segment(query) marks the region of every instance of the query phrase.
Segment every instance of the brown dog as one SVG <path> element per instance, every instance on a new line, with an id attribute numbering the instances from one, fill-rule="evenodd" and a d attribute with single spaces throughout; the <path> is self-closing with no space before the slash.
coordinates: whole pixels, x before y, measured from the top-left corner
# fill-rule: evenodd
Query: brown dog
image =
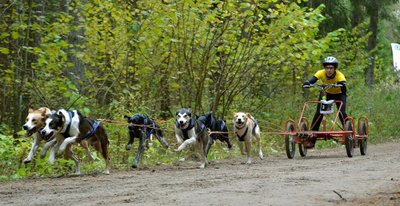
<path id="1" fill-rule="evenodd" d="M 234 129 L 235 133 L 238 138 L 240 150 L 242 155 L 247 155 L 247 159 L 246 164 L 251 164 L 251 152 L 252 142 L 254 139 L 257 143 L 258 150 L 258 154 L 260 159 L 263 159 L 263 153 L 261 148 L 260 137 L 260 129 L 257 122 L 255 118 L 248 113 L 240 112 L 233 114 Z M 246 149 L 246 151 L 244 151 L 243 144 L 244 142 Z"/>
<path id="2" fill-rule="evenodd" d="M 31 137 L 33 134 L 34 140 L 32 146 L 27 158 L 22 161 L 26 164 L 32 161 L 33 157 L 41 142 L 45 140 L 46 142 L 43 147 L 40 154 L 42 158 L 46 155 L 47 151 L 50 147 L 52 148 L 50 152 L 49 160 L 50 164 L 54 164 L 55 160 L 56 153 L 59 147 L 64 139 L 62 135 L 56 135 L 55 137 L 47 138 L 43 135 L 40 134 L 40 132 L 45 126 L 45 120 L 55 111 L 51 111 L 48 107 L 42 107 L 38 109 L 29 108 L 28 113 L 25 124 L 23 125 L 23 129 L 26 130 L 26 136 Z M 85 151 L 89 159 L 93 159 L 88 149 L 88 145 L 87 141 L 80 144 Z"/>

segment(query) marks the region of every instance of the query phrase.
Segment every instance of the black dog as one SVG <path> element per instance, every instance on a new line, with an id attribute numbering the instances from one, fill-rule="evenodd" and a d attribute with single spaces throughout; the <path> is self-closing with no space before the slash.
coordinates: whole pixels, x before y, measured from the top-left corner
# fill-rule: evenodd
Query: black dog
<path id="1" fill-rule="evenodd" d="M 215 117 L 210 113 L 207 114 L 199 116 L 198 120 L 202 122 L 211 132 L 210 136 L 211 138 L 212 144 L 211 142 L 212 145 L 214 141 L 219 140 L 222 142 L 226 142 L 229 150 L 233 147 L 232 146 L 229 139 L 228 133 L 228 129 L 226 125 L 224 120 L 220 120 Z M 212 133 L 212 132 L 216 132 L 217 133 Z"/>
<path id="2" fill-rule="evenodd" d="M 142 114 L 136 114 L 130 117 L 125 115 L 124 117 L 127 118 L 128 123 L 129 135 L 130 135 L 128 144 L 126 146 L 126 150 L 130 150 L 135 138 L 139 138 L 140 141 L 137 154 L 134 162 L 132 166 L 133 168 L 137 168 L 140 160 L 144 151 L 144 148 L 147 144 L 149 139 L 155 134 L 158 140 L 164 147 L 168 148 L 169 146 L 167 142 L 164 137 L 160 128 L 153 120 Z"/>

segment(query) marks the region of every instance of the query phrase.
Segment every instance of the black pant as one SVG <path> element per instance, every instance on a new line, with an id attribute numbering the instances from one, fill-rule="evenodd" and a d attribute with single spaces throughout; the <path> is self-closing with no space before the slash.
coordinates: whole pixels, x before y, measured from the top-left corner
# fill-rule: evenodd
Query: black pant
<path id="1" fill-rule="evenodd" d="M 347 116 L 347 115 L 345 111 L 346 105 L 346 101 L 347 95 L 345 94 L 331 94 L 327 93 L 326 98 L 326 100 L 339 100 L 343 102 L 341 109 L 339 113 L 339 118 L 343 126 L 344 126 L 344 121 Z M 315 125 L 313 126 L 312 126 L 311 130 L 316 131 L 318 131 L 322 120 L 322 116 L 320 113 L 320 109 L 321 105 L 320 102 L 317 106 L 317 109 L 315 114 L 311 125 Z M 338 101 L 336 104 L 337 108 L 339 108 L 340 104 Z M 319 100 L 323 99 L 322 98 L 322 94 L 319 95 Z"/>

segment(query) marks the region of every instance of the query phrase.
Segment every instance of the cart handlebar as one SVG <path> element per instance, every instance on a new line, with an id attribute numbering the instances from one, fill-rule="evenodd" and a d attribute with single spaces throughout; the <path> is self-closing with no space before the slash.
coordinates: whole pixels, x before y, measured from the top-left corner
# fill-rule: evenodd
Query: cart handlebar
<path id="1" fill-rule="evenodd" d="M 315 84 L 303 85 L 303 88 L 307 88 L 314 87 L 318 89 L 319 90 L 323 91 L 329 88 L 340 87 L 344 86 L 342 84 L 338 84 L 334 83 L 336 84 Z"/>

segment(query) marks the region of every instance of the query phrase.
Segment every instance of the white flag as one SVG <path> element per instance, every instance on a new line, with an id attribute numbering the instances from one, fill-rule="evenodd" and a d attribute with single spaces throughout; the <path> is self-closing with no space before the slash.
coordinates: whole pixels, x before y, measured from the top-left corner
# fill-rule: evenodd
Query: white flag
<path id="1" fill-rule="evenodd" d="M 400 69 L 400 44 L 395 43 L 391 43 L 393 56 L 393 65 L 395 69 L 395 70 L 399 71 Z"/>

